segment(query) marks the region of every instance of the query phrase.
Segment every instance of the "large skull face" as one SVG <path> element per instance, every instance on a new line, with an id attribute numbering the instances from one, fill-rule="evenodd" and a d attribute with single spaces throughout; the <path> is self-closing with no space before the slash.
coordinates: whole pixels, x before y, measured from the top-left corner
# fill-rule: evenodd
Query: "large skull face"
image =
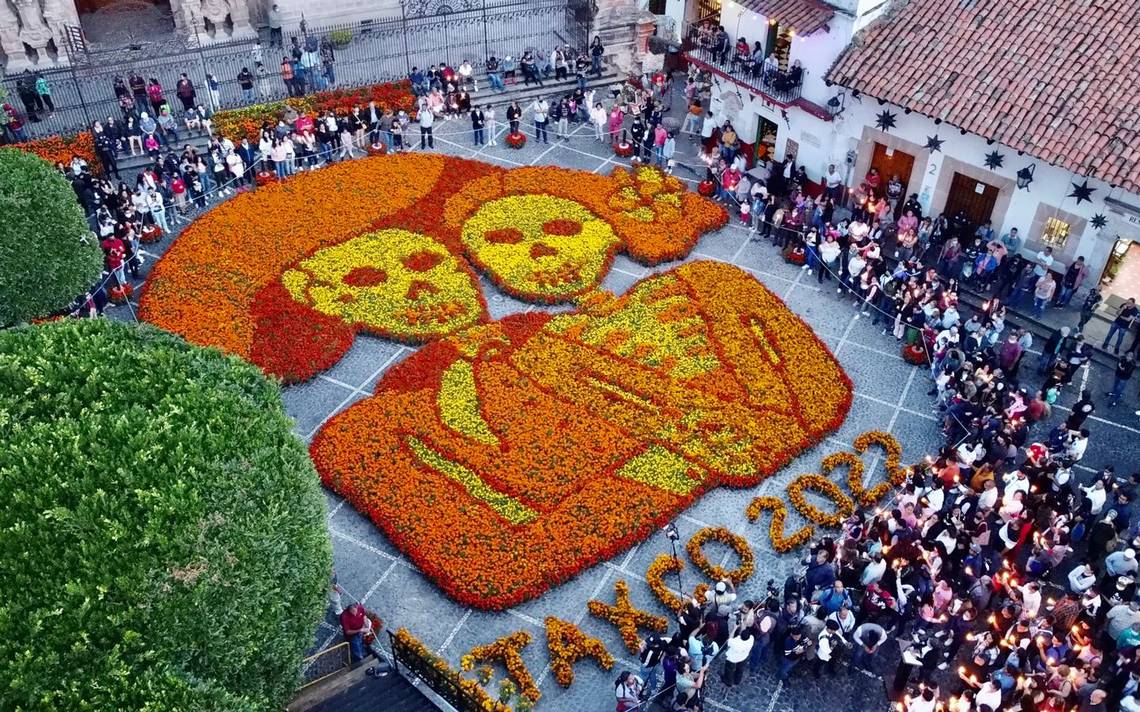
<path id="1" fill-rule="evenodd" d="M 453 332 L 477 322 L 483 314 L 482 302 L 471 275 L 445 247 L 427 236 L 398 229 L 388 229 L 362 235 L 340 244 L 320 250 L 283 274 L 282 282 L 293 298 L 322 312 L 394 338 L 417 341 Z"/>
<path id="2" fill-rule="evenodd" d="M 518 297 L 555 301 L 579 294 L 597 285 L 601 279 L 610 256 L 620 242 L 610 225 L 579 203 L 571 200 L 544 195 L 515 195 L 487 202 L 463 224 L 462 241 L 475 263 L 490 273 L 504 290 Z"/>

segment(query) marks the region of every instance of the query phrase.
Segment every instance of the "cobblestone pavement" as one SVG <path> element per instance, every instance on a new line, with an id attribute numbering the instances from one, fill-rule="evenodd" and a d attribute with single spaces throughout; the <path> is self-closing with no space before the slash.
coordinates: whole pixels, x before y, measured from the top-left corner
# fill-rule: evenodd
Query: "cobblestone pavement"
<path id="1" fill-rule="evenodd" d="M 625 580 L 635 606 L 662 615 L 667 612 L 650 593 L 643 577 L 652 559 L 670 550 L 666 538 L 659 534 L 536 599 L 504 612 L 490 613 L 464 608 L 444 596 L 373 525 L 339 497 L 328 492 L 328 522 L 339 580 L 348 593 L 378 611 L 391 627 L 409 627 L 431 648 L 456 665 L 466 650 L 522 628 L 535 637 L 522 655 L 544 694 L 538 710 L 609 710 L 614 706 L 612 682 L 619 669 L 637 669 L 614 627 L 587 614 L 586 601 L 593 598 L 612 603 L 614 582 Z M 849 447 L 855 435 L 873 428 L 892 432 L 904 446 L 904 461 L 935 451 L 940 442 L 939 425 L 931 411 L 926 370 L 903 363 L 897 342 L 867 317 L 858 317 L 849 300 L 839 300 L 829 282 L 820 287 L 807 272 L 784 263 L 770 243 L 755 241 L 736 223 L 703 237 L 688 260 L 717 259 L 746 269 L 778 295 L 825 340 L 855 384 L 855 398 L 846 421 L 825 443 L 805 453 L 761 485 L 743 490 L 715 489 L 692 506 L 676 521 L 684 543 L 701 526 L 724 526 L 746 537 L 756 554 L 757 574 L 741 588 L 742 598 L 762 598 L 765 579 L 781 581 L 796 569 L 796 556 L 773 553 L 765 527 L 747 522 L 744 507 L 758 494 L 780 494 L 795 475 L 816 470 L 823 455 Z M 777 712 L 831 709 L 887 710 L 882 680 L 859 672 L 816 680 L 806 668 L 798 669 L 788 683 L 778 684 L 771 666 L 732 691 L 720 684 L 718 663 L 707 684 L 707 709 L 723 712 Z M 304 384 L 284 389 L 284 399 L 299 436 L 307 442 L 327 419 L 368 395 L 385 371 L 411 353 L 409 348 L 373 337 L 359 337 L 350 353 L 332 369 Z M 596 142 L 582 126 L 569 141 L 536 146 L 532 138 L 520 151 L 503 147 L 471 148 L 467 122 L 441 122 L 436 131 L 436 151 L 508 166 L 546 164 L 603 173 L 622 163 L 605 144 Z M 588 634 L 601 639 L 619 661 L 616 670 L 605 673 L 588 660 L 575 665 L 575 684 L 562 690 L 550 676 L 542 619 L 549 614 L 575 622 Z M 1140 431 L 1132 412 L 1138 405 L 1132 388 L 1115 411 L 1102 407 L 1089 421 L 1094 442 L 1080 468 L 1084 476 L 1114 461 L 1123 469 Z M 652 270 L 620 256 L 602 286 L 618 294 Z M 507 297 L 483 281 L 493 318 L 533 307 Z M 1111 386 L 1111 372 L 1098 364 L 1077 378 L 1098 396 Z M 320 624 L 313 650 L 324 648 L 340 638 L 332 615 Z M 695 167 L 696 142 L 680 139 L 677 160 Z M 711 544 L 705 551 L 713 562 L 731 563 L 732 554 Z M 1055 418 L 1063 418 L 1076 397 L 1072 388 L 1063 393 Z M 889 651 L 890 658 L 876 661 L 876 672 L 891 675 L 897 652 Z M 692 566 L 686 563 L 684 585 L 690 589 L 696 582 Z M 868 462 L 868 477 L 882 476 L 877 459 Z M 694 183 L 698 173 L 678 168 L 678 176 Z M 790 531 L 802 524 L 793 510 L 787 526 Z M 114 315 L 129 319 L 128 309 L 120 306 Z M 651 271 L 662 271 L 677 266 L 670 262 Z M 1030 366 L 1030 382 L 1040 382 Z"/>

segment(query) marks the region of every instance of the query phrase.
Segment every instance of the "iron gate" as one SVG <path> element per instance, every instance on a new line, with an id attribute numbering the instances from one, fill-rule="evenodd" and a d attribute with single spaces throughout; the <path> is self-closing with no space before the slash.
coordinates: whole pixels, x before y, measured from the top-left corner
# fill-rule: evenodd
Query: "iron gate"
<path id="1" fill-rule="evenodd" d="M 260 56 L 266 72 L 256 81 L 253 103 L 282 99 L 288 95 L 279 73 L 281 61 L 295 36 L 303 46 L 307 37 L 328 38 L 334 45 L 335 87 L 351 87 L 405 78 L 411 69 L 445 62 L 454 67 L 466 58 L 480 70 L 488 55 L 519 57 L 527 49 L 548 54 L 555 45 L 567 44 L 585 49 L 589 24 L 583 24 L 576 4 L 583 0 L 540 0 L 500 2 L 493 0 L 411 0 L 399 17 L 312 28 L 307 26 L 285 34 L 284 49 L 270 48 L 266 37 L 258 48 L 252 40 L 199 45 L 193 38 L 176 48 L 173 43 L 136 54 L 122 47 L 107 52 L 78 47 L 69 67 L 42 72 L 51 86 L 56 112 L 26 125 L 32 137 L 79 132 L 96 120 L 121 116 L 113 86 L 114 79 L 138 71 L 144 79 L 158 79 L 172 108 L 181 113 L 173 90 L 180 74 L 186 73 L 197 89 L 197 101 L 207 105 L 206 73 L 218 79 L 221 107 L 232 108 L 247 104 L 236 78 L 244 66 L 254 73 L 256 57 Z M 3 79 L 11 101 L 18 103 L 17 74 Z"/>

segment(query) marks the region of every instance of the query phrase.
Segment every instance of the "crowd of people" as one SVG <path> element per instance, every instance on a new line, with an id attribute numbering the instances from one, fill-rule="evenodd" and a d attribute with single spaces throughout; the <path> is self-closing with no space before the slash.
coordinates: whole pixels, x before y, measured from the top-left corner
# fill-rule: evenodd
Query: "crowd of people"
<path id="1" fill-rule="evenodd" d="M 704 598 L 687 597 L 673 636 L 651 636 L 642 643 L 640 673 L 626 672 L 614 683 L 619 709 L 636 709 L 652 696 L 675 710 L 698 710 L 712 661 L 722 655 L 720 678 L 730 688 L 766 667 L 783 681 L 791 680 L 806 661 L 814 676 L 862 667 L 888 676 L 890 693 L 903 712 L 952 712 L 1140 710 L 1140 599 L 1137 595 L 1140 471 L 1118 474 L 1113 466 L 1078 477 L 1093 434 L 1088 421 L 1098 407 L 1092 393 L 1073 384 L 1094 351 L 1081 334 L 1101 296 L 1095 286 L 1083 300 L 1079 324 L 1052 332 L 1032 357 L 1033 335 L 1012 325 L 1007 302 L 1021 306 L 1032 293 L 1034 311 L 1067 307 L 1088 274 L 1082 258 L 1056 276 L 1049 247 L 1026 259 L 1016 229 L 998 238 L 989 224 L 974 226 L 962 215 L 925 217 L 915 194 L 904 199 L 897 176 L 885 181 L 874 169 L 846 197 L 834 165 L 818 186 L 790 161 L 747 171 L 730 123 L 722 124 L 702 155 L 719 199 L 732 209 L 758 240 L 767 240 L 821 284 L 833 280 L 837 293 L 901 341 L 929 368 L 934 411 L 942 424 L 945 446 L 911 468 L 893 500 L 876 509 L 861 509 L 845 523 L 839 535 L 814 542 L 800 575 L 747 600 L 727 581 L 718 582 Z M 1135 368 L 1136 339 L 1117 364 L 1107 405 L 1116 405 Z M 1138 316 L 1134 299 L 1121 306 L 1102 348 L 1121 341 Z M 975 311 L 960 303 L 958 291 L 967 284 L 989 296 Z M 1076 398 L 1070 409 L 1056 404 L 1065 388 Z"/>

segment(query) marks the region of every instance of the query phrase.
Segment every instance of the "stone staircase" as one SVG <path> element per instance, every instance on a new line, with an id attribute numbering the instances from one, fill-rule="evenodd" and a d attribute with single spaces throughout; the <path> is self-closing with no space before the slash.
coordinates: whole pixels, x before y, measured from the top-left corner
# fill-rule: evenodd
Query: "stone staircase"
<path id="1" fill-rule="evenodd" d="M 429 696 L 401 674 L 392 671 L 385 677 L 373 678 L 364 675 L 365 666 L 360 666 L 307 688 L 288 705 L 287 712 L 374 712 L 379 709 L 388 712 L 436 712 L 439 708 L 430 700 Z"/>

